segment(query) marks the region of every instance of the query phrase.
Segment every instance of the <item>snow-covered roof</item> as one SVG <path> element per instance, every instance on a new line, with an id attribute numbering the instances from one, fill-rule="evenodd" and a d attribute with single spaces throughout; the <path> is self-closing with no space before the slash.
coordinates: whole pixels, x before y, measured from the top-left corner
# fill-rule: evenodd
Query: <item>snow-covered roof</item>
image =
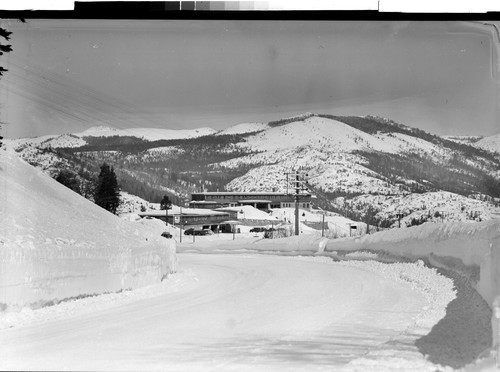
<path id="1" fill-rule="evenodd" d="M 192 193 L 192 195 L 204 195 L 217 196 L 215 195 L 222 196 L 276 196 L 289 196 L 291 195 L 284 192 L 195 192 L 197 193 Z M 310 196 L 310 194 L 301 194 L 301 196 Z"/>
<path id="2" fill-rule="evenodd" d="M 178 215 L 188 216 L 190 215 L 205 216 L 224 215 L 228 215 L 228 212 L 222 212 L 205 209 L 185 208 L 181 213 L 179 210 L 175 211 L 169 210 L 168 213 L 169 216 Z M 166 215 L 165 210 L 157 210 L 153 211 L 143 212 L 138 213 L 139 216 L 144 217 L 148 216 L 155 217 L 162 217 Z"/>

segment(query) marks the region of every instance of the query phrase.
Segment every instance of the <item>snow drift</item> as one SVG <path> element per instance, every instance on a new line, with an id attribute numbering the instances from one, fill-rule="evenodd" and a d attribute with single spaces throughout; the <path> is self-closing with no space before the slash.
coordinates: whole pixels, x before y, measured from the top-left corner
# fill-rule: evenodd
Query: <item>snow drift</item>
<path id="1" fill-rule="evenodd" d="M 433 266 L 451 269 L 467 277 L 476 283 L 476 289 L 491 307 L 496 297 L 500 296 L 500 220 L 496 219 L 479 223 L 470 223 L 452 222 L 444 224 L 427 223 L 416 227 L 404 229 L 393 229 L 354 239 L 329 240 L 324 251 L 355 250 L 366 250 L 383 251 L 393 255 L 412 259 L 427 258 Z"/>
<path id="2" fill-rule="evenodd" d="M 3 151 L 0 158 L 0 308 L 17 309 L 25 306 L 36 307 L 69 298 L 136 288 L 157 282 L 176 269 L 175 242 L 159 236 L 163 227 L 152 221 L 134 222 L 122 220 L 80 196 L 19 159 L 14 152 Z"/>
<path id="3" fill-rule="evenodd" d="M 500 219 L 476 223 L 453 222 L 442 224 L 427 223 L 420 226 L 404 229 L 394 229 L 354 239 L 347 239 L 331 240 L 324 244 L 325 254 L 342 251 L 354 251 L 365 250 L 377 252 L 380 258 L 384 254 L 412 259 L 426 259 L 432 266 L 452 271 L 471 283 L 492 310 L 493 349 L 497 351 L 500 341 L 500 331 L 498 327 L 500 320 Z"/>
<path id="4" fill-rule="evenodd" d="M 447 314 L 431 333 L 418 341 L 418 346 L 423 354 L 432 354 L 433 363 L 448 365 L 458 368 L 472 362 L 492 346 L 494 350 L 499 350 L 500 330 L 500 219 L 476 223 L 455 222 L 439 223 L 428 223 L 414 227 L 389 230 L 361 237 L 330 240 L 313 234 L 305 234 L 282 239 L 258 239 L 243 245 L 230 241 L 218 243 L 214 252 L 214 243 L 198 241 L 196 245 L 185 244 L 180 246 L 180 251 L 208 253 L 227 252 L 235 253 L 244 251 L 270 254 L 335 257 L 343 261 L 356 260 L 373 260 L 391 263 L 410 261 L 415 262 L 423 261 L 436 268 L 443 274 L 452 278 L 458 293 L 457 299 L 447 306 Z"/>

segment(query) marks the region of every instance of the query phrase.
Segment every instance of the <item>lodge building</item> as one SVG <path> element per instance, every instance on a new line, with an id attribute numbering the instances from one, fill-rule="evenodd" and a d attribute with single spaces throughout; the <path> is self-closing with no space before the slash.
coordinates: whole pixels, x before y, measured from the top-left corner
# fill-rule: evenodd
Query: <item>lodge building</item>
<path id="1" fill-rule="evenodd" d="M 227 207 L 233 207 L 249 205 L 262 210 L 269 210 L 272 208 L 291 208 L 295 206 L 294 195 L 290 194 L 274 192 L 200 192 L 192 194 L 189 204 L 190 208 L 213 209 Z M 311 209 L 311 194 L 301 194 L 299 201 L 299 209 Z"/>
<path id="2" fill-rule="evenodd" d="M 180 226 L 183 228 L 198 227 L 196 228 L 210 229 L 213 231 L 217 231 L 226 232 L 231 231 L 232 227 L 230 223 L 238 218 L 236 211 L 215 211 L 213 210 L 185 208 L 174 207 L 174 208 L 168 211 L 162 210 L 156 210 L 138 213 L 141 218 L 152 218 L 159 219 L 163 221 L 167 220 L 169 225 Z"/>

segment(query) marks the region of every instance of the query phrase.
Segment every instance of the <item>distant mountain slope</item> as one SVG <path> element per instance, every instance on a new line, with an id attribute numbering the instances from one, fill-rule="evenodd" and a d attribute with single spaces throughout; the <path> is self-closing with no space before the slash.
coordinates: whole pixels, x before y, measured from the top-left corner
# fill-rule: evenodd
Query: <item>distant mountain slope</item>
<path id="1" fill-rule="evenodd" d="M 65 147 L 47 146 L 51 141 L 46 138 L 42 141 L 30 140 L 31 146 L 18 146 L 18 151 L 29 156 L 33 164 L 39 164 L 35 158 L 57 158 L 62 166 L 96 171 L 101 163 L 105 161 L 113 165 L 124 190 L 156 203 L 166 192 L 177 203 L 183 203 L 190 193 L 201 190 L 268 191 L 287 191 L 286 173 L 299 168 L 306 173 L 312 190 L 321 197 L 322 207 L 338 211 L 338 198 L 351 199 L 364 195 L 375 195 L 387 198 L 444 191 L 480 199 L 480 203 L 498 203 L 500 196 L 500 155 L 474 146 L 471 142 L 451 140 L 400 124 L 388 119 L 371 116 L 361 117 L 307 113 L 266 123 L 242 123 L 218 132 L 210 130 L 172 132 L 169 139 L 151 140 L 146 138 L 157 138 L 160 132 L 152 131 L 148 137 L 145 129 L 135 133 L 97 128 L 82 133 L 98 135 L 91 137 L 80 134 L 65 136 L 66 143 L 75 142 Z M 349 212 L 351 217 L 364 218 L 370 206 L 378 211 L 386 205 L 378 200 L 351 205 L 359 210 Z M 77 147 L 79 137 L 86 141 L 85 145 Z M 105 132 L 110 136 L 99 136 Z"/>
<path id="2" fill-rule="evenodd" d="M 247 146 L 259 151 L 273 151 L 301 147 L 307 147 L 330 152 L 351 152 L 355 150 L 369 150 L 391 152 L 396 152 L 395 148 L 384 141 L 338 121 L 314 116 L 301 121 L 295 121 L 279 126 L 272 127 L 252 136 L 247 138 Z"/>
<path id="3" fill-rule="evenodd" d="M 236 125 L 220 131 L 215 134 L 218 135 L 226 135 L 241 134 L 255 132 L 263 130 L 268 128 L 270 126 L 266 123 L 242 123 Z"/>
<path id="4" fill-rule="evenodd" d="M 48 139 L 40 143 L 40 146 L 46 148 L 46 147 L 57 148 L 63 147 L 66 148 L 72 148 L 84 146 L 87 142 L 80 137 L 72 134 L 64 134 L 59 136 Z"/>
<path id="5" fill-rule="evenodd" d="M 154 128 L 140 128 L 118 129 L 106 126 L 94 126 L 82 132 L 69 134 L 57 135 L 49 135 L 33 138 L 24 138 L 7 140 L 13 147 L 18 148 L 22 146 L 37 146 L 45 148 L 49 147 L 54 148 L 73 148 L 80 147 L 95 141 L 95 138 L 110 138 L 122 137 L 135 138 L 138 140 L 150 141 L 169 140 L 193 138 L 215 134 L 217 131 L 211 128 L 202 128 L 181 130 Z"/>
<path id="6" fill-rule="evenodd" d="M 473 146 L 476 143 L 481 139 L 484 137 L 482 136 L 453 136 L 449 135 L 447 136 L 441 136 L 445 139 L 459 143 L 468 144 Z"/>
<path id="7" fill-rule="evenodd" d="M 483 149 L 494 152 L 499 153 L 500 153 L 500 134 L 499 134 L 491 136 L 485 137 L 476 142 L 474 145 Z"/>
<path id="8" fill-rule="evenodd" d="M 80 133 L 75 133 L 75 135 L 81 138 L 88 137 L 100 137 L 123 136 L 135 137 L 149 141 L 176 139 L 200 137 L 216 133 L 217 131 L 211 128 L 202 128 L 181 130 L 154 128 L 139 128 L 117 129 L 108 127 L 98 126 L 87 129 Z"/>
<path id="9" fill-rule="evenodd" d="M 227 187 L 238 189 L 242 188 L 258 190 L 267 187 L 274 174 L 283 174 L 287 170 L 301 167 L 310 173 L 312 184 L 328 192 L 345 193 L 387 193 L 432 191 L 444 187 L 456 192 L 471 193 L 483 191 L 479 189 L 482 178 L 479 173 L 493 176 L 499 168 L 500 160 L 491 154 L 473 147 L 445 140 L 427 133 L 404 126 L 371 118 L 335 117 L 315 116 L 313 115 L 279 125 L 249 136 L 246 141 L 237 145 L 250 151 L 249 155 L 229 160 L 220 164 L 229 168 L 243 164 L 253 164 L 254 168 L 246 175 L 229 183 Z M 445 185 L 441 181 L 439 186 L 427 181 L 435 179 L 435 175 L 444 175 L 451 183 L 453 176 L 463 181 L 469 186 Z M 271 186 L 280 188 L 276 182 Z M 375 124 L 369 127 L 370 122 Z"/>

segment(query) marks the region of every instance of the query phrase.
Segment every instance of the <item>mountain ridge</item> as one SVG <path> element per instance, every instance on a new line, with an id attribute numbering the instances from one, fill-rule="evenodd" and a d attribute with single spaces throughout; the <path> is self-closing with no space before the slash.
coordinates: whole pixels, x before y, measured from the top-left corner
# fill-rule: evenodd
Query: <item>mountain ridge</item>
<path id="1" fill-rule="evenodd" d="M 18 151 L 36 159 L 39 151 L 58 156 L 76 168 L 94 169 L 104 161 L 113 164 L 125 191 L 155 202 L 164 192 L 182 201 L 192 192 L 203 190 L 254 191 L 286 190 L 285 172 L 300 168 L 309 174 L 309 182 L 314 192 L 324 194 L 322 208 L 338 209 L 338 198 L 353 200 L 352 208 L 358 208 L 358 218 L 363 218 L 368 212 L 369 203 L 374 210 L 385 205 L 379 201 L 356 203 L 354 199 L 364 195 L 382 195 L 387 199 L 406 195 L 445 191 L 495 204 L 500 196 L 500 155 L 465 143 L 461 143 L 397 123 L 389 119 L 372 116 L 361 117 L 306 113 L 301 115 L 267 123 L 242 123 L 221 131 L 185 131 L 172 138 L 153 141 L 124 134 L 94 137 L 66 135 L 65 139 L 87 142 L 82 146 L 51 147 L 46 137 L 42 143 L 33 141 L 29 151 L 18 145 Z"/>

